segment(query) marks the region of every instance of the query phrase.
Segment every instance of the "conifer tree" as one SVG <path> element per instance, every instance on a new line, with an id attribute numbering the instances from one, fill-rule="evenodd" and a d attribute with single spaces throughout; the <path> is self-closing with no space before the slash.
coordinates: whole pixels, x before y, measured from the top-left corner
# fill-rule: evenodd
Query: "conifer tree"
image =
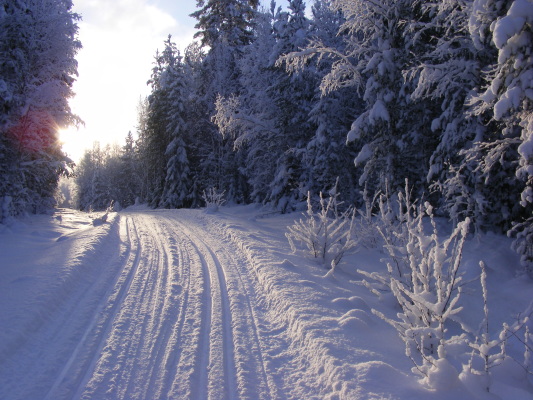
<path id="1" fill-rule="evenodd" d="M 269 201 L 284 211 L 289 210 L 293 207 L 294 203 L 303 200 L 306 194 L 300 184 L 304 173 L 302 156 L 305 152 L 305 148 L 315 129 L 309 118 L 317 80 L 315 74 L 308 70 L 304 70 L 293 74 L 287 74 L 279 60 L 281 56 L 307 46 L 309 38 L 309 21 L 305 15 L 305 3 L 301 0 L 290 0 L 287 12 L 277 12 L 274 23 L 274 33 L 276 40 L 276 44 L 270 56 L 270 63 L 276 72 L 273 80 L 267 90 L 278 110 L 276 125 L 281 133 L 279 147 L 282 152 L 277 162 L 274 179 L 270 184 Z"/>
<path id="2" fill-rule="evenodd" d="M 224 188 L 229 199 L 239 202 L 244 201 L 247 197 L 246 181 L 240 170 L 243 159 L 242 155 L 235 153 L 233 141 L 228 137 L 221 136 L 216 127 L 211 121 L 211 117 L 215 114 L 215 101 L 219 95 L 226 96 L 233 94 L 238 95 L 241 91 L 239 84 L 239 75 L 237 64 L 242 55 L 243 47 L 251 41 L 253 24 L 258 3 L 256 0 L 232 0 L 216 1 L 210 0 L 204 1 L 200 0 L 196 3 L 202 8 L 191 15 L 199 21 L 196 26 L 199 31 L 196 36 L 201 38 L 201 42 L 204 47 L 210 46 L 202 66 L 203 72 L 201 76 L 200 98 L 204 103 L 205 111 L 202 135 L 211 146 L 208 157 L 204 158 L 204 172 L 209 178 L 208 186 Z"/>
<path id="3" fill-rule="evenodd" d="M 71 11 L 72 1 L 32 0 L 14 2 L 2 0 L 0 7 L 0 157 L 8 172 L 0 185 L 0 203 L 4 204 L 2 218 L 23 212 L 39 212 L 51 206 L 60 174 L 67 173 L 70 162 L 62 152 L 58 140 L 58 128 L 81 122 L 71 111 L 67 101 L 73 94 L 71 87 L 77 72 L 77 64 L 74 58 L 81 45 L 77 39 L 77 21 L 80 17 Z"/>

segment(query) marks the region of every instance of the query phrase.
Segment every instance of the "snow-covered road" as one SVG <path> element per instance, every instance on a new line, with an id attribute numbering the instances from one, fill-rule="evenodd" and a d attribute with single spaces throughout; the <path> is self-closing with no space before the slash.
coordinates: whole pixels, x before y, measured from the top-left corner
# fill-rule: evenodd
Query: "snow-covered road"
<path id="1" fill-rule="evenodd" d="M 113 221 L 109 230 L 95 245 L 89 260 L 84 259 L 84 266 L 98 271 L 89 272 L 89 279 L 76 280 L 72 289 L 61 299 L 50 317 L 42 320 L 35 333 L 30 333 L 24 344 L 28 348 L 2 365 L 2 376 L 19 374 L 22 364 L 26 373 L 2 386 L 0 398 L 93 399 L 221 399 L 252 398 L 256 399 L 287 398 L 273 364 L 268 362 L 265 352 L 272 340 L 281 341 L 278 328 L 269 324 L 258 298 L 245 254 L 233 242 L 207 230 L 196 216 L 198 212 L 145 212 L 122 213 Z"/>
<path id="2" fill-rule="evenodd" d="M 124 399 L 348 399 L 472 399 L 472 395 L 455 377 L 437 390 L 421 386 L 412 372 L 403 344 L 394 329 L 370 311 L 375 307 L 394 317 L 398 307 L 388 296 L 376 297 L 365 288 L 353 267 L 377 268 L 383 255 L 377 248 L 351 256 L 334 276 L 325 276 L 325 268 L 301 253 L 292 253 L 284 233 L 298 215 L 274 215 L 255 206 L 225 208 L 213 215 L 197 210 L 165 210 L 131 209 L 110 215 L 107 223 L 92 225 L 92 216 L 64 209 L 52 216 L 35 216 L 0 229 L 0 400 Z M 528 280 L 514 278 L 506 269 L 494 270 L 493 288 L 505 280 L 507 289 L 496 293 L 504 300 L 494 317 L 498 323 L 530 300 L 532 287 Z M 473 243 L 465 259 L 466 268 L 476 268 L 481 254 L 496 267 L 513 259 L 501 237 L 487 235 L 483 246 Z M 513 399 L 533 399 L 527 380 L 520 389 L 508 379 L 494 385 L 494 393 L 513 394 Z M 478 305 L 474 305 L 469 318 L 476 322 Z"/>

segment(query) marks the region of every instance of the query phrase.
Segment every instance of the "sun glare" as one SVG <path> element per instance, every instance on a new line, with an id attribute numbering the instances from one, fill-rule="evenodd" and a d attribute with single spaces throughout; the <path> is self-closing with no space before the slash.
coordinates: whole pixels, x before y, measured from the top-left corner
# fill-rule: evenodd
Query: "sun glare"
<path id="1" fill-rule="evenodd" d="M 76 162 L 80 160 L 83 155 L 85 151 L 89 146 L 88 140 L 90 136 L 83 132 L 83 127 L 79 128 L 72 126 L 65 129 L 61 129 L 59 132 L 59 139 L 62 145 L 63 150 L 72 160 Z"/>

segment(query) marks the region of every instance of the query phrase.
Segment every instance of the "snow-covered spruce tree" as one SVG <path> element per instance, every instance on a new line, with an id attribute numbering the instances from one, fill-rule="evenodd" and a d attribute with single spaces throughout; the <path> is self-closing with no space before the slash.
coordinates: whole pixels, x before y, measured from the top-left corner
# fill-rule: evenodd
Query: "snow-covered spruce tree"
<path id="1" fill-rule="evenodd" d="M 125 145 L 123 146 L 119 155 L 119 163 L 117 181 L 117 189 L 116 187 L 117 196 L 114 200 L 122 207 L 126 207 L 135 204 L 136 199 L 140 196 L 141 176 L 139 168 L 138 159 L 136 152 L 135 143 L 132 133 L 129 131 L 125 139 Z"/>
<path id="2" fill-rule="evenodd" d="M 338 185 L 342 190 L 340 200 L 352 205 L 358 196 L 356 189 L 356 170 L 350 167 L 357 153 L 351 144 L 346 145 L 346 133 L 350 128 L 353 116 L 361 112 L 362 101 L 350 88 L 342 88 L 325 96 L 321 94 L 320 88 L 316 87 L 309 119 L 316 130 L 308 142 L 302 157 L 303 169 L 302 183 L 303 189 L 312 193 L 326 192 L 331 183 L 338 179 Z M 313 17 L 310 22 L 310 31 L 309 36 L 327 46 L 339 50 L 343 49 L 345 44 L 341 36 L 337 34 L 344 20 L 342 13 L 331 9 L 331 1 L 327 0 L 316 1 L 311 9 Z M 320 61 L 314 60 L 307 64 L 306 69 L 314 70 L 317 77 L 320 81 L 332 68 L 332 61 L 329 57 Z"/>
<path id="3" fill-rule="evenodd" d="M 254 39 L 247 47 L 239 62 L 241 93 L 218 97 L 216 105 L 217 113 L 214 120 L 223 135 L 232 137 L 236 149 L 245 153 L 246 162 L 242 170 L 245 174 L 251 189 L 250 197 L 253 201 L 270 202 L 283 210 L 290 209 L 295 201 L 301 200 L 309 189 L 316 193 L 324 190 L 339 176 L 343 187 L 353 187 L 352 181 L 353 169 L 344 168 L 355 155 L 344 144 L 344 137 L 354 111 L 354 100 L 349 92 L 336 93 L 328 98 L 322 98 L 317 90 L 319 77 L 327 73 L 327 62 L 322 65 L 311 64 L 300 74 L 288 75 L 282 68 L 283 57 L 277 62 L 283 53 L 305 46 L 310 36 L 321 36 L 326 41 L 341 41 L 336 36 L 342 17 L 340 13 L 329 9 L 329 2 L 317 2 L 314 7 L 314 19 L 310 21 L 304 16 L 304 2 L 291 2 L 288 11 L 281 11 L 272 1 L 270 11 L 257 14 Z M 346 196 L 350 196 L 350 190 L 346 190 Z"/>
<path id="4" fill-rule="evenodd" d="M 156 207 L 161 203 L 165 183 L 167 162 L 169 157 L 165 152 L 171 141 L 171 135 L 169 131 L 169 125 L 173 111 L 173 100 L 170 95 L 171 91 L 172 75 L 177 62 L 177 50 L 169 35 L 165 43 L 165 47 L 162 53 L 156 52 L 151 78 L 148 82 L 151 86 L 151 93 L 148 98 L 148 103 L 146 111 L 146 125 L 143 134 L 143 156 L 147 170 L 147 181 L 146 200 L 151 206 Z"/>
<path id="5" fill-rule="evenodd" d="M 177 51 L 174 63 L 166 68 L 162 81 L 162 85 L 167 88 L 170 103 L 169 110 L 170 114 L 167 118 L 168 122 L 167 127 L 171 140 L 166 149 L 165 153 L 168 159 L 166 167 L 166 174 L 162 197 L 159 204 L 160 207 L 177 208 L 184 207 L 190 205 L 190 194 L 192 187 L 192 183 L 187 152 L 187 127 L 186 118 L 189 84 L 188 80 L 185 74 L 185 66 L 182 61 L 181 55 Z"/>
<path id="6" fill-rule="evenodd" d="M 361 168 L 359 183 L 373 192 L 385 189 L 387 184 L 395 190 L 402 188 L 404 179 L 408 178 L 419 191 L 423 190 L 430 156 L 436 144 L 429 127 L 433 110 L 431 104 L 414 101 L 411 97 L 413 83 L 405 80 L 404 73 L 417 58 L 407 50 L 417 51 L 417 35 L 409 28 L 414 20 L 424 23 L 425 16 L 420 2 L 407 0 L 398 1 L 372 2 L 353 0 L 334 0 L 333 9 L 342 11 L 345 20 L 338 33 L 346 42 L 340 49 L 327 46 L 319 40 L 312 41 L 306 49 L 288 55 L 285 59 L 290 70 L 299 70 L 314 56 L 321 58 L 330 57 L 334 60 L 330 71 L 322 80 L 321 87 L 324 94 L 343 87 L 352 87 L 357 90 L 364 87 L 363 95 L 364 105 L 362 112 L 354 121 L 348 134 L 348 142 L 354 142 L 359 151 L 355 161 L 356 166 Z"/>
<path id="7" fill-rule="evenodd" d="M 486 129 L 481 118 L 469 115 L 467 100 L 473 89 L 482 83 L 482 68 L 490 58 L 491 54 L 475 48 L 469 33 L 469 20 L 472 10 L 472 2 L 468 1 L 445 0 L 440 2 L 421 2 L 420 11 L 423 18 L 410 20 L 406 28 L 412 37 L 409 50 L 413 56 L 414 60 L 403 73 L 408 82 L 413 86 L 410 98 L 427 105 L 430 110 L 431 133 L 435 138 L 436 147 L 431 155 L 427 180 L 439 193 L 433 196 L 441 211 L 443 210 L 457 222 L 469 217 L 477 221 L 483 218 L 482 199 L 484 193 L 479 191 L 480 181 L 474 172 L 475 165 L 464 162 L 466 158 L 462 150 L 472 146 L 472 142 L 479 139 L 480 132 Z"/>
<path id="8" fill-rule="evenodd" d="M 148 100 L 146 96 L 145 98 L 140 98 L 137 108 L 137 123 L 136 127 L 137 139 L 135 140 L 134 149 L 135 165 L 138 172 L 138 188 L 136 192 L 136 196 L 142 203 L 147 202 L 147 196 L 149 184 L 149 169 L 148 162 L 149 164 L 148 149 L 148 130 L 147 126 L 148 118 Z"/>
<path id="9" fill-rule="evenodd" d="M 490 0 L 477 0 L 469 4 L 469 17 L 467 24 L 472 50 L 475 57 L 472 61 L 478 64 L 477 73 L 473 63 L 465 64 L 465 71 L 472 65 L 472 81 L 463 83 L 466 88 L 473 88 L 465 100 L 464 110 L 458 114 L 458 124 L 444 130 L 445 135 L 433 159 L 432 171 L 440 169 L 439 160 L 445 167 L 441 175 L 436 181 L 433 187 L 439 189 L 443 196 L 442 209 L 456 222 L 468 217 L 472 219 L 475 230 L 500 228 L 504 230 L 509 228 L 512 215 L 517 212 L 516 188 L 519 183 L 514 175 L 514 165 L 516 158 L 516 147 L 509 138 L 503 138 L 504 126 L 494 119 L 492 111 L 487 107 L 480 107 L 479 93 L 486 84 L 486 78 L 497 62 L 497 52 L 491 41 L 490 26 L 493 20 L 503 13 L 503 3 Z M 456 130 L 460 135 L 455 135 Z M 450 136 L 449 131 L 455 136 Z"/>
<path id="10" fill-rule="evenodd" d="M 228 97 L 218 97 L 216 104 L 217 115 L 213 119 L 222 135 L 231 138 L 234 144 L 234 150 L 244 153 L 244 165 L 240 168 L 247 180 L 250 192 L 249 199 L 254 202 L 261 203 L 267 199 L 269 186 L 273 180 L 276 167 L 274 160 L 280 159 L 282 152 L 282 132 L 276 124 L 276 120 L 279 114 L 278 108 L 267 89 L 276 79 L 278 72 L 269 63 L 270 54 L 275 44 L 272 25 L 275 16 L 274 3 L 270 11 L 258 12 L 255 19 L 253 40 L 245 46 L 242 56 L 238 61 L 239 74 L 240 94 L 233 94 Z"/>
<path id="11" fill-rule="evenodd" d="M 203 161 L 205 171 L 203 175 L 209 181 L 203 183 L 203 189 L 214 186 L 225 189 L 229 201 L 243 202 L 247 196 L 246 180 L 240 171 L 244 159 L 243 155 L 233 151 L 233 141 L 228 137 L 222 137 L 211 120 L 211 116 L 215 115 L 215 102 L 218 95 L 227 96 L 240 93 L 241 89 L 239 84 L 237 62 L 242 56 L 244 46 L 250 43 L 255 14 L 258 4 L 258 0 L 225 0 L 221 1 L 207 0 L 198 2 L 199 10 L 191 15 L 198 20 L 196 27 L 199 31 L 195 36 L 201 38 L 202 47 L 210 47 L 203 61 L 200 90 L 198 95 L 205 105 L 206 112 L 203 125 L 205 142 L 212 145 L 207 157 Z"/>
<path id="12" fill-rule="evenodd" d="M 492 124 L 498 128 L 498 132 L 487 138 L 480 148 L 483 167 L 481 171 L 486 180 L 496 181 L 500 187 L 505 185 L 505 196 L 493 198 L 495 211 L 503 210 L 503 218 L 498 225 L 504 229 L 509 229 L 512 221 L 516 224 L 515 229 L 509 233 L 517 233 L 518 237 L 515 247 L 521 254 L 526 268 L 531 272 L 533 268 L 530 261 L 533 245 L 531 232 L 533 223 L 532 213 L 533 209 L 533 104 L 533 4 L 526 0 L 516 0 L 503 3 L 486 0 L 479 0 L 474 3 L 473 13 L 470 23 L 473 40 L 479 46 L 492 46 L 497 53 L 497 59 L 486 76 L 485 90 L 479 93 L 473 100 L 475 114 L 490 114 Z"/>
<path id="13" fill-rule="evenodd" d="M 24 212 L 38 212 L 52 205 L 59 175 L 68 171 L 70 162 L 61 151 L 57 135 L 60 127 L 79 123 L 79 119 L 71 113 L 67 100 L 73 95 L 71 87 L 77 72 L 77 64 L 74 58 L 81 45 L 77 39 L 77 21 L 79 16 L 71 12 L 72 2 L 40 1 L 27 0 L 18 2 L 0 1 L 0 133 L 1 139 L 0 154 L 6 173 L 0 186 L 0 202 L 4 205 L 2 218 Z"/>
<path id="14" fill-rule="evenodd" d="M 306 146 L 316 129 L 308 118 L 313 105 L 314 90 L 318 82 L 313 71 L 305 70 L 290 75 L 284 72 L 282 55 L 295 51 L 307 45 L 309 38 L 309 21 L 305 15 L 305 3 L 301 0 L 290 0 L 287 12 L 277 12 L 273 26 L 276 39 L 276 44 L 270 56 L 270 64 L 277 72 L 276 77 L 267 90 L 279 110 L 279 114 L 276 120 L 276 125 L 282 134 L 281 148 L 283 152 L 277 163 L 274 178 L 270 185 L 269 196 L 269 201 L 283 211 L 291 210 L 295 203 L 304 199 L 305 192 L 301 186 L 303 175 L 303 157 Z"/>
<path id="15" fill-rule="evenodd" d="M 211 159 L 213 156 L 212 149 L 216 147 L 213 143 L 214 138 L 211 134 L 210 126 L 211 122 L 206 117 L 208 114 L 208 106 L 204 100 L 201 88 L 205 86 L 202 78 L 204 71 L 202 66 L 205 57 L 205 53 L 198 42 L 193 42 L 184 50 L 184 59 L 183 63 L 184 73 L 188 78 L 188 98 L 185 104 L 185 122 L 187 126 L 187 134 L 183 136 L 187 153 L 187 158 L 190 171 L 191 184 L 188 195 L 188 199 L 191 207 L 198 207 L 203 206 L 202 191 L 211 185 L 211 176 L 205 172 L 209 171 L 212 164 Z"/>

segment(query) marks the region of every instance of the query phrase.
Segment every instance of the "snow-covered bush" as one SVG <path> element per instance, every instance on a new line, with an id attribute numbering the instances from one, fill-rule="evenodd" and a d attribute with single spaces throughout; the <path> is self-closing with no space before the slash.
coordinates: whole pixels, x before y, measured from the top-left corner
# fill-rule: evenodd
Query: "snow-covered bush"
<path id="1" fill-rule="evenodd" d="M 508 233 L 511 237 L 514 233 L 516 236 L 512 246 L 515 251 L 521 256 L 521 263 L 525 271 L 533 278 L 533 217 L 528 219 L 524 223 L 515 224 L 513 228 Z"/>
<path id="2" fill-rule="evenodd" d="M 532 325 L 533 304 L 510 325 L 505 323 L 495 335 L 489 331 L 489 315 L 487 285 L 487 276 L 484 264 L 480 262 L 481 269 L 480 280 L 483 299 L 482 321 L 478 331 L 467 326 L 457 314 L 462 311 L 464 303 L 460 303 L 464 283 L 460 269 L 463 249 L 471 222 L 468 218 L 458 224 L 448 237 L 440 238 L 431 205 L 427 202 L 423 205 L 409 202 L 408 189 L 403 193 L 399 193 L 397 205 L 386 196 L 382 196 L 379 201 L 380 210 L 375 222 L 381 234 L 387 254 L 386 272 L 369 272 L 358 270 L 365 278 L 362 283 L 375 294 L 391 293 L 401 309 L 393 318 L 382 310 L 372 309 L 373 313 L 394 327 L 405 344 L 405 352 L 414 365 L 413 372 L 421 376 L 423 383 L 431 387 L 438 386 L 442 376 L 454 376 L 465 384 L 470 391 L 489 392 L 494 375 L 505 369 L 507 375 L 519 380 L 532 373 L 531 354 L 533 350 L 531 333 Z M 464 357 L 470 351 L 469 359 Z M 523 354 L 518 350 L 524 348 Z"/>
<path id="3" fill-rule="evenodd" d="M 406 355 L 416 364 L 413 371 L 427 377 L 431 368 L 435 368 L 439 359 L 444 358 L 446 345 L 451 341 L 463 340 L 459 337 L 447 337 L 445 323 L 462 309 L 458 304 L 461 293 L 461 277 L 459 270 L 463 247 L 468 231 L 469 220 L 459 223 L 448 239 L 440 240 L 431 205 L 427 203 L 417 206 L 409 201 L 409 192 L 407 186 L 405 192 L 398 194 L 398 207 L 394 209 L 390 199 L 382 197 L 380 203 L 379 227 L 389 258 L 387 262 L 387 274 L 374 273 L 358 270 L 358 272 L 371 280 L 362 282 L 374 293 L 379 294 L 379 288 L 391 291 L 401 308 L 396 319 L 387 317 L 381 311 L 371 310 L 377 315 L 395 328 L 404 342 Z M 427 216 L 432 230 L 427 234 L 424 224 Z"/>
<path id="4" fill-rule="evenodd" d="M 223 205 L 226 201 L 224 197 L 225 191 L 219 192 L 216 187 L 212 187 L 205 191 L 204 189 L 202 197 L 205 202 L 206 206 L 206 211 L 210 212 L 214 212 L 218 211 L 219 207 Z"/>
<path id="5" fill-rule="evenodd" d="M 371 231 L 364 233 L 373 237 L 378 236 L 383 242 L 383 247 L 387 254 L 390 258 L 390 262 L 393 267 L 393 275 L 400 280 L 410 273 L 410 262 L 406 251 L 406 247 L 409 239 L 409 226 L 413 226 L 417 224 L 416 219 L 423 216 L 424 212 L 421 213 L 417 206 L 411 202 L 409 189 L 407 181 L 404 192 L 400 192 L 395 196 L 391 196 L 388 192 L 375 197 L 372 204 L 377 203 L 378 208 L 378 212 L 375 219 L 372 223 Z M 380 274 L 376 272 L 369 274 L 365 272 L 360 272 L 369 277 L 374 281 L 380 282 L 379 286 L 385 285 L 390 292 L 389 277 L 384 275 L 382 280 Z M 363 281 L 367 287 L 373 292 L 378 294 L 374 287 L 374 283 Z"/>
<path id="6" fill-rule="evenodd" d="M 107 220 L 109 213 L 115 211 L 115 202 L 113 201 L 112 200 L 102 216 L 94 218 L 92 222 L 94 227 L 95 226 L 99 226 L 105 223 Z"/>
<path id="7" fill-rule="evenodd" d="M 325 199 L 322 193 L 320 193 L 320 208 L 317 213 L 313 208 L 310 192 L 308 193 L 306 217 L 299 220 L 293 225 L 289 227 L 289 231 L 286 236 L 291 246 L 292 252 L 296 251 L 295 242 L 299 242 L 304 245 L 311 254 L 316 258 L 320 259 L 324 265 L 333 270 L 347 252 L 354 250 L 359 243 L 354 233 L 355 210 L 349 209 L 343 212 L 339 212 L 338 207 L 340 204 L 337 199 L 338 193 L 332 192 L 329 198 Z"/>
<path id="8" fill-rule="evenodd" d="M 359 244 L 364 247 L 369 249 L 374 248 L 378 245 L 380 238 L 380 234 L 377 228 L 374 211 L 380 197 L 379 192 L 372 197 L 369 196 L 366 186 L 363 192 L 364 209 L 358 209 L 356 210 L 360 217 L 356 222 L 356 227 Z"/>
<path id="9" fill-rule="evenodd" d="M 459 268 L 464 242 L 467 236 L 469 220 L 459 224 L 450 237 L 443 241 L 439 239 L 436 224 L 433 218 L 431 206 L 427 203 L 419 207 L 418 215 L 408 222 L 406 253 L 409 269 L 408 273 L 402 275 L 397 263 L 388 262 L 387 267 L 390 279 L 390 288 L 403 311 L 397 314 L 398 319 L 391 319 L 375 309 L 374 313 L 382 318 L 396 329 L 405 343 L 407 356 L 414 362 L 416 371 L 427 376 L 429 370 L 439 358 L 443 358 L 446 343 L 458 339 L 446 337 L 445 322 L 463 309 L 458 304 L 461 292 Z M 423 224 L 423 210 L 428 215 L 432 228 L 431 234 L 425 234 Z M 397 254 L 392 246 L 387 247 L 392 260 Z"/>
<path id="10" fill-rule="evenodd" d="M 481 332 L 476 337 L 474 341 L 468 344 L 472 350 L 471 357 L 468 364 L 463 372 L 465 378 L 468 374 L 480 376 L 484 376 L 485 380 L 485 389 L 489 392 L 489 384 L 488 380 L 491 368 L 502 363 L 505 357 L 505 347 L 508 327 L 505 323 L 498 339 L 490 340 L 489 331 L 488 299 L 486 280 L 486 271 L 484 263 L 480 261 L 480 266 L 482 270 L 480 278 L 483 296 L 484 312 L 484 318 L 481 327 Z"/>
<path id="11" fill-rule="evenodd" d="M 531 342 L 532 338 L 529 327 L 533 325 L 531 319 L 533 312 L 533 301 L 525 312 L 517 317 L 513 324 L 503 323 L 502 327 L 495 339 L 491 339 L 489 328 L 489 312 L 486 268 L 484 262 L 479 262 L 482 271 L 480 277 L 483 299 L 483 311 L 484 317 L 479 332 L 468 344 L 472 351 L 468 364 L 464 365 L 460 378 L 464 381 L 478 381 L 477 386 L 481 385 L 483 390 L 489 392 L 492 379 L 492 370 L 500 365 L 507 370 L 517 369 L 514 375 L 522 375 L 533 374 L 531 362 L 531 353 L 533 349 Z M 511 340 L 517 341 L 515 348 L 519 348 L 522 344 L 524 349 L 523 358 L 518 354 L 508 354 L 507 347 Z"/>

